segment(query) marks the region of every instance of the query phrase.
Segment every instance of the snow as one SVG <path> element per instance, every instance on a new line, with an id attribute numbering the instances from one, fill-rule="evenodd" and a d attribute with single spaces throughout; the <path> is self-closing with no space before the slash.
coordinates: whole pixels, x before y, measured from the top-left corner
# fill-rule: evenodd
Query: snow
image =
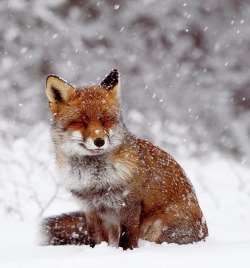
<path id="1" fill-rule="evenodd" d="M 78 208 L 69 195 L 59 187 L 55 178 L 53 163 L 53 156 L 51 152 L 49 131 L 42 125 L 35 128 L 26 139 L 17 139 L 8 150 L 6 146 L 2 145 L 5 158 L 5 167 L 0 169 L 2 177 L 7 178 L 4 184 L 1 180 L 0 196 L 1 200 L 0 229 L 0 267 L 47 267 L 117 267 L 132 267 L 136 266 L 150 267 L 154 266 L 161 267 L 173 266 L 198 267 L 233 267 L 237 265 L 241 267 L 249 267 L 250 237 L 249 227 L 250 223 L 250 212 L 249 208 L 250 200 L 250 169 L 244 163 L 239 163 L 220 154 L 205 158 L 186 158 L 174 156 L 183 167 L 194 186 L 202 209 L 206 218 L 209 230 L 209 236 L 206 241 L 188 245 L 163 244 L 159 245 L 141 240 L 138 249 L 124 251 L 119 248 L 108 247 L 106 243 L 97 246 L 93 249 L 87 246 L 39 246 L 37 242 L 38 236 L 38 223 L 41 218 L 47 216 L 75 210 Z M 14 155 L 9 152 L 15 151 Z M 36 139 L 31 140 L 34 135 Z M 2 167 L 4 162 L 0 161 Z"/>
<path id="2" fill-rule="evenodd" d="M 149 0 L 127 1 L 75 1 L 57 0 L 17 1 L 9 0 L 0 2 L 1 19 L 0 84 L 1 92 L 0 109 L 0 267 L 75 267 L 156 267 L 250 267 L 250 191 L 249 92 L 250 82 L 249 69 L 250 15 L 249 0 L 233 1 L 208 0 L 205 4 L 199 0 L 157 1 Z M 128 251 L 109 247 L 104 243 L 94 248 L 82 246 L 39 247 L 36 239 L 39 220 L 44 217 L 78 209 L 71 196 L 59 186 L 54 170 L 54 157 L 49 132 L 50 113 L 45 93 L 45 81 L 48 74 L 53 73 L 79 86 L 100 81 L 113 68 L 119 68 L 121 74 L 122 94 L 125 119 L 130 130 L 141 137 L 149 139 L 172 154 L 183 167 L 193 184 L 208 224 L 209 234 L 207 241 L 191 245 L 157 244 L 140 241 L 140 248 Z"/>
<path id="3" fill-rule="evenodd" d="M 87 246 L 56 246 L 40 247 L 36 245 L 34 241 L 35 225 L 30 223 L 14 224 L 2 224 L 0 234 L 1 238 L 0 255 L 0 264 L 2 268 L 18 267 L 22 268 L 37 267 L 75 267 L 114 267 L 134 267 L 139 265 L 139 267 L 153 267 L 164 268 L 169 266 L 180 267 L 225 267 L 249 267 L 250 262 L 249 259 L 250 241 L 238 240 L 233 240 L 226 242 L 222 240 L 217 240 L 212 237 L 208 238 L 206 242 L 202 242 L 195 244 L 182 246 L 171 244 L 166 244 L 158 245 L 148 242 L 140 241 L 140 247 L 136 249 L 125 251 L 116 248 L 108 247 L 106 243 L 101 244 L 92 249 Z"/>

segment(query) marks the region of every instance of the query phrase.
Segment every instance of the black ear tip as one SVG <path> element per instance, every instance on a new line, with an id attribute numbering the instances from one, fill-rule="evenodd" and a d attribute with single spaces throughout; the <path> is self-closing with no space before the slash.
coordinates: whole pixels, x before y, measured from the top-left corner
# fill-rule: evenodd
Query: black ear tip
<path id="1" fill-rule="evenodd" d="M 112 69 L 111 72 L 112 73 L 117 76 L 119 76 L 119 72 L 118 69 Z"/>
<path id="2" fill-rule="evenodd" d="M 102 86 L 109 90 L 113 89 L 119 82 L 119 73 L 117 69 L 113 69 L 105 78 L 102 82 L 101 85 Z"/>

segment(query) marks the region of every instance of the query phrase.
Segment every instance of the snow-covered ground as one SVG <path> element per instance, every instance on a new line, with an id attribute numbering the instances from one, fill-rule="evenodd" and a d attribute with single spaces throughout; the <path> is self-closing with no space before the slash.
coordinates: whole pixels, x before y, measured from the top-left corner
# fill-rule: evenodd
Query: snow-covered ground
<path id="1" fill-rule="evenodd" d="M 158 245 L 140 240 L 140 247 L 131 251 L 123 251 L 119 249 L 109 247 L 104 243 L 93 249 L 87 246 L 75 246 L 41 247 L 36 243 L 38 222 L 41 217 L 77 209 L 68 194 L 58 187 L 53 174 L 53 167 L 49 164 L 53 162 L 49 139 L 49 133 L 44 126 L 39 126 L 25 139 L 20 139 L 10 143 L 0 144 L 3 150 L 1 161 L 0 200 L 0 267 L 47 267 L 123 267 L 166 267 L 170 266 L 203 267 L 250 267 L 250 211 L 249 207 L 250 201 L 250 169 L 243 163 L 238 163 L 221 155 L 212 156 L 208 159 L 186 159 L 175 156 L 184 168 L 194 185 L 203 211 L 206 217 L 210 234 L 207 241 L 191 245 L 182 245 L 166 244 Z M 32 141 L 33 135 L 37 138 Z"/>
<path id="2" fill-rule="evenodd" d="M 212 228 L 210 237 L 205 243 L 201 242 L 197 244 L 181 246 L 172 244 L 157 245 L 152 243 L 141 241 L 139 248 L 132 251 L 123 251 L 119 249 L 109 247 L 104 243 L 98 246 L 93 249 L 87 246 L 76 246 L 40 247 L 34 244 L 34 235 L 35 225 L 28 223 L 23 224 L 11 223 L 1 224 L 0 237 L 1 235 L 0 256 L 0 266 L 3 268 L 11 267 L 16 268 L 44 267 L 48 268 L 65 267 L 86 267 L 90 268 L 95 267 L 112 267 L 116 268 L 129 267 L 155 267 L 159 268 L 172 267 L 210 267 L 249 267 L 250 263 L 249 257 L 250 245 L 249 226 L 240 228 L 243 236 L 244 232 L 248 239 L 236 239 L 234 235 L 230 236 L 237 228 L 232 229 L 228 228 L 225 219 L 225 228 L 218 227 L 218 232 L 223 229 L 224 237 L 219 238 L 213 232 Z M 225 229 L 229 231 L 229 233 L 225 235 Z"/>

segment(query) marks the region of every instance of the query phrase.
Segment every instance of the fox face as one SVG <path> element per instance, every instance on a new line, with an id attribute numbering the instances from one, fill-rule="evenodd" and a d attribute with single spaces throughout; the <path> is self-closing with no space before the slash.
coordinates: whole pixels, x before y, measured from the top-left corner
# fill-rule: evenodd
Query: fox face
<path id="1" fill-rule="evenodd" d="M 65 153 L 72 156 L 77 155 L 97 155 L 105 153 L 114 149 L 122 143 L 125 135 L 125 128 L 121 118 L 119 94 L 119 75 L 117 70 L 112 70 L 110 74 L 104 79 L 100 85 L 96 85 L 84 88 L 76 88 L 60 78 L 52 75 L 47 78 L 46 87 L 46 92 L 50 103 L 50 107 L 53 114 L 52 134 L 54 143 Z"/>

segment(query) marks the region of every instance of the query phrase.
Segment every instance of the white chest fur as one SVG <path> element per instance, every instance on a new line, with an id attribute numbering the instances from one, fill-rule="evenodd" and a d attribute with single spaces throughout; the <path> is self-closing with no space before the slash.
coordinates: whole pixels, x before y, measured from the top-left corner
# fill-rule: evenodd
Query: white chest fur
<path id="1" fill-rule="evenodd" d="M 115 209 L 124 204 L 124 198 L 129 192 L 124 185 L 126 185 L 126 181 L 131 175 L 131 167 L 118 161 L 115 162 L 105 155 L 96 156 L 77 158 L 72 158 L 67 161 L 62 168 L 59 169 L 62 185 L 72 192 L 75 197 L 77 197 L 82 209 L 86 210 L 95 208 L 98 209 L 108 208 Z"/>

